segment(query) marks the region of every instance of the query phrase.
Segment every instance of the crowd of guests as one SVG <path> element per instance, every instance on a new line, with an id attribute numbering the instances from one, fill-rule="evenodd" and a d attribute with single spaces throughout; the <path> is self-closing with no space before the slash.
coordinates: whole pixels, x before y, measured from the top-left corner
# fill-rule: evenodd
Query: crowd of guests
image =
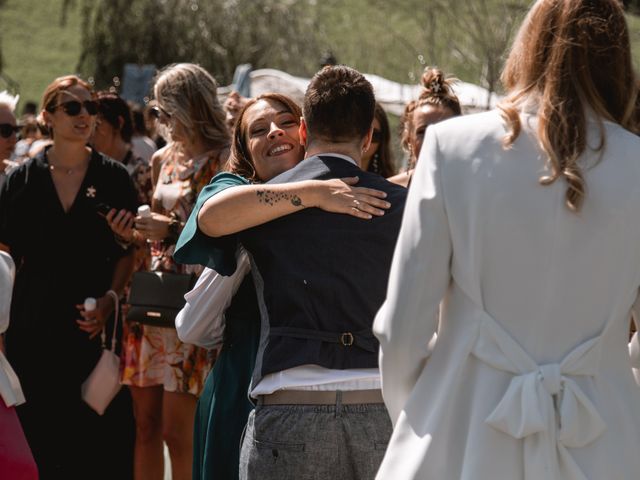
<path id="1" fill-rule="evenodd" d="M 225 316 L 239 318 L 226 329 L 225 338 L 209 343 L 198 336 L 181 341 L 176 329 L 125 321 L 120 332 L 121 383 L 129 388 L 121 391 L 101 418 L 81 401 L 78 390 L 100 354 L 99 333 L 108 323 L 115 306 L 107 291 L 112 290 L 123 299 L 124 318 L 131 274 L 136 271 L 198 273 L 203 268 L 174 261 L 174 247 L 201 190 L 218 172 L 227 171 L 261 184 L 296 165 L 306 155 L 298 134 L 302 111 L 294 101 L 280 94 L 267 94 L 251 100 L 232 94 L 223 107 L 217 97 L 217 84 L 208 72 L 194 64 L 177 64 L 160 71 L 154 83 L 154 103 L 144 113 L 111 91 L 95 91 L 76 75 L 58 78 L 46 88 L 38 120 L 30 114 L 17 121 L 14 112 L 19 99 L 5 92 L 0 97 L 3 157 L 2 245 L 22 268 L 17 276 L 13 299 L 14 325 L 6 335 L 5 347 L 29 400 L 17 409 L 41 478 L 69 478 L 94 469 L 107 450 L 117 459 L 92 474 L 97 478 L 160 478 L 164 470 L 163 443 L 169 450 L 173 479 L 192 478 L 237 477 L 237 469 L 229 458 L 238 458 L 240 437 L 252 405 L 247 394 L 257 348 L 259 312 L 251 279 L 247 276 L 236 298 L 250 298 L 230 307 Z M 374 196 L 366 194 L 352 177 L 302 190 L 323 197 L 316 207 L 366 218 L 383 213 Z M 288 120 L 278 113 L 274 122 L 289 132 L 292 148 L 276 162 L 266 158 L 257 161 L 258 149 L 250 144 L 251 119 L 262 105 L 286 109 Z M 392 153 L 392 135 L 384 108 L 376 103 L 370 144 L 359 160 L 363 170 L 391 178 L 398 172 Z M 459 105 L 440 69 L 427 69 L 421 99 L 428 98 L 435 105 L 440 91 Z M 38 374 L 49 358 L 62 359 L 63 379 Z M 135 217 L 139 205 L 151 205 L 150 218 Z M 82 300 L 97 297 L 97 309 L 86 312 Z M 144 118 L 150 118 L 160 141 L 152 141 Z M 234 359 L 223 360 L 229 355 L 228 338 L 234 338 Z M 396 175 L 400 185 L 411 175 L 409 171 Z M 38 237 L 46 241 L 48 254 L 43 256 Z M 240 219 L 244 208 L 236 208 L 230 215 Z M 351 200 L 361 198 L 360 208 L 353 210 Z M 440 81 L 442 89 L 432 92 L 433 81 Z M 34 350 L 19 348 L 28 342 Z M 53 388 L 62 392 L 51 398 Z"/>
<path id="2" fill-rule="evenodd" d="M 277 92 L 246 99 L 234 92 L 221 103 L 216 80 L 202 67 L 188 62 L 166 66 L 154 78 L 152 101 L 147 107 L 133 106 L 112 91 L 97 91 L 75 74 L 57 78 L 45 89 L 37 115 L 14 116 L 19 97 L 0 92 L 0 380 L 0 469 L 16 480 L 77 478 L 156 480 L 164 477 L 164 444 L 168 449 L 173 480 L 333 478 L 526 479 L 637 478 L 640 392 L 633 378 L 640 368 L 640 342 L 634 336 L 627 353 L 630 313 L 640 306 L 639 208 L 640 103 L 624 15 L 617 1 L 537 0 L 524 21 L 507 59 L 503 79 L 507 95 L 496 111 L 466 116 L 455 92 L 455 79 L 437 68 L 426 68 L 421 78 L 421 94 L 403 110 L 399 135 L 406 162 L 396 162 L 389 120 L 365 76 L 346 66 L 326 66 L 312 77 L 302 105 Z M 146 272 L 198 278 L 171 325 L 127 319 L 133 275 Z M 81 400 L 81 386 L 102 354 L 101 335 L 113 333 L 115 308 L 125 320 L 116 329 L 122 388 L 102 415 Z M 96 298 L 93 310 L 84 300 Z"/>

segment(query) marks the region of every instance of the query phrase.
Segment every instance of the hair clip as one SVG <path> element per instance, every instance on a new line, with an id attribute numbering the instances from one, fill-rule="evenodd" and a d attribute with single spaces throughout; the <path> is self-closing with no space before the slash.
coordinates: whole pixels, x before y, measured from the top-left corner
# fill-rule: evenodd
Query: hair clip
<path id="1" fill-rule="evenodd" d="M 432 92 L 437 94 L 438 93 L 442 90 L 442 86 L 441 83 L 436 80 L 430 81 L 429 88 Z"/>

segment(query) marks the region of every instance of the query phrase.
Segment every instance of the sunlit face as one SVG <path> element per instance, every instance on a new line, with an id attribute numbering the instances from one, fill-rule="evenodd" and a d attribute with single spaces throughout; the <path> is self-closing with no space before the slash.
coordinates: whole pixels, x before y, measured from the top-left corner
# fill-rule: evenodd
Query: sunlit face
<path id="1" fill-rule="evenodd" d="M 60 92 L 55 104 L 58 107 L 52 112 L 44 111 L 45 120 L 53 129 L 56 140 L 63 139 L 69 141 L 81 141 L 87 144 L 92 134 L 96 117 L 89 114 L 84 106 L 80 110 L 78 114 L 74 116 L 67 114 L 61 105 L 66 102 L 71 101 L 83 102 L 92 100 L 91 93 L 80 85 L 76 85 Z"/>
<path id="2" fill-rule="evenodd" d="M 274 100 L 264 99 L 258 101 L 246 110 L 242 119 L 242 129 L 258 178 L 263 181 L 267 181 L 285 171 L 289 170 L 300 162 L 304 155 L 304 150 L 299 141 L 299 119 L 284 105 Z"/>
<path id="3" fill-rule="evenodd" d="M 373 133 L 372 140 L 370 144 L 368 149 L 363 153 L 360 166 L 362 170 L 366 171 L 374 155 L 378 150 L 380 146 L 381 136 L 381 125 L 378 119 L 375 116 L 372 124 L 373 128 Z"/>
<path id="4" fill-rule="evenodd" d="M 0 136 L 0 162 L 10 157 L 14 149 L 17 140 L 15 132 L 12 132 L 10 136 L 7 138 Z M 16 127 L 16 119 L 14 114 L 6 107 L 0 107 L 0 124 L 7 124 Z M 0 171 L 4 171 L 4 164 L 0 164 Z"/>
<path id="5" fill-rule="evenodd" d="M 411 129 L 409 135 L 409 140 L 412 156 L 414 160 L 418 158 L 423 142 L 426 129 L 429 126 L 454 116 L 454 113 L 448 108 L 436 105 L 425 105 L 415 109 L 412 114 Z"/>

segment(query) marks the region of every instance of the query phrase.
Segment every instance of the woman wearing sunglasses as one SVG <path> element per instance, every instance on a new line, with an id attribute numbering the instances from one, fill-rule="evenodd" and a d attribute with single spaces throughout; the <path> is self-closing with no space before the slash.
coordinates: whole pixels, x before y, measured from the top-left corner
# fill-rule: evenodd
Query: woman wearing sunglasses
<path id="1" fill-rule="evenodd" d="M 27 402 L 17 410 L 42 478 L 130 478 L 132 470 L 133 421 L 128 391 L 122 390 L 101 417 L 81 401 L 81 385 L 96 364 L 101 352 L 100 333 L 113 312 L 115 307 L 108 290 L 121 295 L 132 269 L 132 252 L 117 242 L 105 218 L 98 213 L 100 204 L 131 211 L 137 207 L 136 192 L 124 167 L 87 146 L 94 127 L 97 108 L 90 86 L 75 75 L 57 78 L 45 89 L 39 118 L 51 132 L 54 144 L 10 173 L 0 192 L 0 248 L 11 253 L 17 267 L 11 322 L 6 338 L 7 355 L 20 378 Z M 97 309 L 85 312 L 83 302 L 88 296 L 97 298 Z M 105 451 L 114 461 L 107 461 Z"/>
<path id="2" fill-rule="evenodd" d="M 4 91 L 0 93 L 0 188 L 5 180 L 9 163 L 5 160 L 9 160 L 15 148 L 17 141 L 16 134 L 21 128 L 17 126 L 14 111 L 19 98 L 18 96 L 15 97 Z"/>

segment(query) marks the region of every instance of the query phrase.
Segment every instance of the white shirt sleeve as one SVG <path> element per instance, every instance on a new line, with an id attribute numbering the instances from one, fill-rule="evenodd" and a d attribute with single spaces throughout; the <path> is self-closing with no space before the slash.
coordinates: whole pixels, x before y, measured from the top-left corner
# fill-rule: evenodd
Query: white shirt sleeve
<path id="1" fill-rule="evenodd" d="M 205 268 L 192 290 L 185 294 L 186 304 L 176 317 L 175 322 L 178 336 L 183 342 L 200 346 L 209 349 L 215 348 L 222 343 L 224 330 L 224 314 L 244 278 L 251 268 L 246 251 L 240 249 L 238 254 L 236 270 L 232 276 L 223 276 L 209 268 Z"/>
<path id="2" fill-rule="evenodd" d="M 8 329 L 10 317 L 10 310 L 14 278 L 15 274 L 15 265 L 11 256 L 7 253 L 3 251 L 0 251 L 0 335 Z"/>
<path id="3" fill-rule="evenodd" d="M 407 199 L 403 219 L 391 267 L 386 300 L 379 311 L 374 322 L 373 330 L 380 342 L 380 362 L 383 396 L 392 421 L 395 425 L 419 377 L 434 346 L 439 317 L 439 305 L 450 283 L 450 264 L 452 252 L 449 224 L 445 209 L 438 158 L 438 142 L 433 128 L 428 128 Z"/>

